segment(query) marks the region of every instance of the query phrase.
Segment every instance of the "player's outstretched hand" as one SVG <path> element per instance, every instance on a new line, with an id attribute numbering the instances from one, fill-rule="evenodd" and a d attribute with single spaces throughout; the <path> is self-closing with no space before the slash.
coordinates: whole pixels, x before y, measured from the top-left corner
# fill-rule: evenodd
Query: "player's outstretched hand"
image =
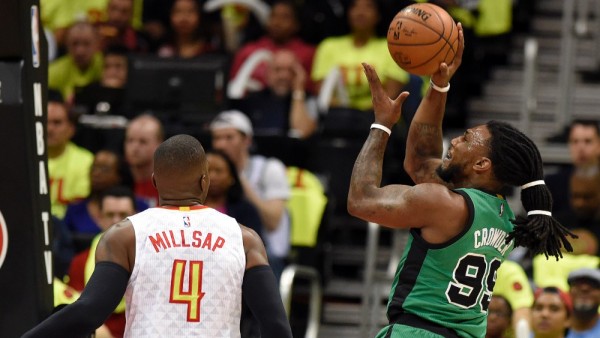
<path id="1" fill-rule="evenodd" d="M 368 80 L 371 92 L 373 107 L 375 115 L 375 123 L 381 124 L 391 129 L 394 124 L 398 121 L 401 116 L 401 106 L 409 95 L 407 91 L 400 93 L 397 98 L 392 99 L 387 95 L 375 70 L 372 66 L 366 63 L 362 63 L 366 75 Z"/>
<path id="2" fill-rule="evenodd" d="M 439 71 L 431 75 L 431 81 L 438 86 L 443 87 L 447 86 L 451 78 L 455 73 L 458 69 L 462 62 L 462 58 L 465 45 L 462 24 L 458 22 L 457 26 L 459 34 L 458 36 L 459 42 L 456 54 L 453 60 L 449 65 L 444 62 L 443 61 L 440 65 Z"/>

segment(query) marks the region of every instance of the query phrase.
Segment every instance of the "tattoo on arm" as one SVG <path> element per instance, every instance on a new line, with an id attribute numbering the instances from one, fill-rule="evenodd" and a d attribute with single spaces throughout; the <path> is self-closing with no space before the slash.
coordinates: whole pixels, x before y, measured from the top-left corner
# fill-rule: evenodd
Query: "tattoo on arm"
<path id="1" fill-rule="evenodd" d="M 415 123 L 414 125 L 416 133 L 415 134 L 414 143 L 412 146 L 417 157 L 440 158 L 443 150 L 442 145 L 442 133 L 441 126 L 437 125 L 421 123 Z"/>
<path id="2" fill-rule="evenodd" d="M 359 186 L 370 185 L 379 186 L 381 182 L 383 158 L 387 143 L 383 140 L 384 134 L 381 132 L 372 132 L 365 143 L 359 154 L 355 163 L 351 183 L 351 187 L 359 188 Z"/>

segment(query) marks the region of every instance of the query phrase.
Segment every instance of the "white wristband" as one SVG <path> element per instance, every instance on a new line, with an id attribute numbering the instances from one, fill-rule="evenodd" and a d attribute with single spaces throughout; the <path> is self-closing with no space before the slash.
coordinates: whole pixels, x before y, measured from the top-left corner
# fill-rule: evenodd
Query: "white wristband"
<path id="1" fill-rule="evenodd" d="M 379 129 L 383 131 L 389 135 L 387 136 L 391 136 L 391 129 L 383 125 L 375 123 L 373 123 L 370 128 L 373 129 Z"/>
<path id="2" fill-rule="evenodd" d="M 445 93 L 449 91 L 450 87 L 450 83 L 446 84 L 448 85 L 444 87 L 441 87 L 437 86 L 430 78 L 430 82 L 431 88 L 439 92 Z"/>

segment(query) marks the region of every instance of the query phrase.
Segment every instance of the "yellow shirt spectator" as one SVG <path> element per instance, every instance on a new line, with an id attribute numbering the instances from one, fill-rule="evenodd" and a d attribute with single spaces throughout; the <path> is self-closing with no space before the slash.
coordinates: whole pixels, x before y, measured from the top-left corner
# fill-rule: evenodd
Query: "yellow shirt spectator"
<path id="1" fill-rule="evenodd" d="M 89 173 L 94 157 L 92 153 L 85 149 L 77 146 L 70 142 L 61 156 L 48 159 L 48 168 L 50 180 L 50 192 L 51 210 L 52 214 L 59 218 L 63 218 L 66 211 L 67 204 L 75 200 L 87 197 L 90 191 L 90 184 Z"/>
<path id="2" fill-rule="evenodd" d="M 363 62 L 367 62 L 375 68 L 383 82 L 390 78 L 406 85 L 409 80 L 409 74 L 400 68 L 393 60 L 389 53 L 386 40 L 382 38 L 371 38 L 364 46 L 356 47 L 351 35 L 337 37 L 331 37 L 326 39 L 317 47 L 311 75 L 314 81 L 322 81 L 335 66 L 339 66 L 341 71 L 344 83 L 348 91 L 350 102 L 350 107 L 362 110 L 368 110 L 372 108 L 371 96 L 369 86 L 361 64 Z"/>

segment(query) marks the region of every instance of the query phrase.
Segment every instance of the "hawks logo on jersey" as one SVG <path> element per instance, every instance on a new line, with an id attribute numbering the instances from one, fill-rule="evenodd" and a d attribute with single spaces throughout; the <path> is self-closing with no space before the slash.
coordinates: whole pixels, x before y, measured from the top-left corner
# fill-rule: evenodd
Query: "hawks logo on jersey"
<path id="1" fill-rule="evenodd" d="M 5 259 L 8 245 L 8 236 L 7 227 L 1 211 L 0 212 L 0 268 L 1 268 Z"/>

